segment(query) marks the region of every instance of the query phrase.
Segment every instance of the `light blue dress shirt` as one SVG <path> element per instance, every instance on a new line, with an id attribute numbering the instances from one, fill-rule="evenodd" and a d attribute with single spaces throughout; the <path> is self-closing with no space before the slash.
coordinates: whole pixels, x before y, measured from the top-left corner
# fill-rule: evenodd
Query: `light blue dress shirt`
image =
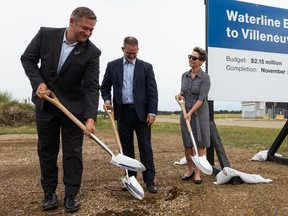
<path id="1" fill-rule="evenodd" d="M 57 74 L 59 72 L 64 63 L 68 56 L 77 44 L 79 42 L 76 42 L 72 44 L 70 44 L 67 40 L 66 34 L 67 30 L 65 30 L 63 40 L 61 51 L 59 62 L 57 70 Z"/>
<path id="2" fill-rule="evenodd" d="M 124 57 L 123 60 L 123 77 L 122 96 L 122 104 L 134 104 L 133 91 L 133 81 L 134 71 L 136 59 L 132 60 L 134 61 L 128 62 Z"/>

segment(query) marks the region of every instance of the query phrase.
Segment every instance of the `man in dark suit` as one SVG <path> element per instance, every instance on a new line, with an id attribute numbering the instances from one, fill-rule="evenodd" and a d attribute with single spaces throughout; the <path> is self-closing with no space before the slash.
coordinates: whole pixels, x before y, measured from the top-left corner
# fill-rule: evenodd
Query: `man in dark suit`
<path id="1" fill-rule="evenodd" d="M 68 28 L 49 28 L 41 27 L 37 34 L 32 40 L 21 57 L 21 61 L 26 74 L 30 81 L 32 88 L 32 100 L 35 104 L 35 110 L 38 138 L 38 153 L 40 162 L 41 176 L 41 182 L 45 195 L 44 201 L 42 205 L 42 210 L 48 210 L 55 209 L 58 204 L 58 199 L 56 193 L 56 189 L 58 182 L 58 170 L 57 161 L 60 143 L 60 130 L 62 142 L 63 181 L 65 185 L 65 193 L 64 202 L 65 210 L 69 212 L 78 210 L 80 205 L 75 198 L 80 188 L 83 169 L 82 155 L 83 133 L 74 123 L 52 104 L 42 99 L 42 94 L 48 95 L 53 91 L 64 106 L 69 110 L 80 120 L 87 125 L 84 133 L 88 136 L 96 131 L 95 122 L 97 115 L 100 85 L 99 84 L 99 59 L 101 52 L 89 39 L 96 24 L 96 17 L 93 11 L 85 7 L 79 7 L 74 10 L 71 15 Z M 41 66 L 38 67 L 39 60 Z"/>
<path id="2" fill-rule="evenodd" d="M 113 103 L 115 119 L 117 120 L 118 129 L 121 143 L 123 148 L 123 153 L 130 157 L 135 158 L 134 147 L 134 131 L 136 132 L 141 163 L 142 162 L 147 169 L 143 173 L 143 178 L 149 192 L 153 193 L 157 193 L 157 188 L 154 182 L 155 172 L 152 147 L 151 144 L 151 126 L 154 122 L 156 118 L 158 105 L 158 90 L 152 65 L 137 58 L 138 49 L 138 42 L 136 38 L 129 36 L 124 39 L 124 43 L 122 50 L 124 54 L 124 58 L 120 58 L 108 63 L 104 77 L 101 86 L 101 94 L 107 109 L 112 109 L 111 88 L 113 85 Z M 136 172 L 129 171 L 129 176 L 136 176 Z"/>

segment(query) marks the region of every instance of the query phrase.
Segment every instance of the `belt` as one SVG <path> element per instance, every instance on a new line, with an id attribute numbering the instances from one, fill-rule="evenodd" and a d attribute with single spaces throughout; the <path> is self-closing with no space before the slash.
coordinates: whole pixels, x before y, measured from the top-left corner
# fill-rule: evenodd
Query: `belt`
<path id="1" fill-rule="evenodd" d="M 136 107 L 135 106 L 134 104 L 123 104 L 120 106 L 124 107 L 131 108 L 131 109 Z"/>

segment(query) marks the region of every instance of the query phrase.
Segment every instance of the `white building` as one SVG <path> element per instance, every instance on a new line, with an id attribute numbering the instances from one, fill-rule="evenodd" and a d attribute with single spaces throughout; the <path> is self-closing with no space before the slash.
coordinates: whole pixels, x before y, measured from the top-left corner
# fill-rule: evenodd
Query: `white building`
<path id="1" fill-rule="evenodd" d="M 243 103 L 242 101 L 242 118 L 248 118 L 252 119 L 259 118 L 264 118 L 265 116 L 265 102 L 248 101 L 244 101 Z"/>

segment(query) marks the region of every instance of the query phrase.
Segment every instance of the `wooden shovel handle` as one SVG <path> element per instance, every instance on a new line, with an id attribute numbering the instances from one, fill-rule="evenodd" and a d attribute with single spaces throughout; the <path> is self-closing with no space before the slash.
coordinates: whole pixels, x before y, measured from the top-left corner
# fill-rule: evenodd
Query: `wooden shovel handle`
<path id="1" fill-rule="evenodd" d="M 184 97 L 181 101 L 178 96 L 177 94 L 175 97 L 175 98 L 178 103 L 179 104 L 184 115 L 184 118 L 187 114 L 185 105 L 185 101 Z M 189 133 L 193 132 L 192 131 L 192 129 L 190 124 L 189 119 L 185 119 Z"/>
<path id="2" fill-rule="evenodd" d="M 189 119 L 186 118 L 185 121 L 189 132 L 191 137 L 192 143 L 194 148 L 194 152 L 197 157 L 198 155 L 198 151 L 197 147 L 193 134 L 192 129 L 190 124 Z M 177 96 L 176 94 L 175 98 L 180 106 L 184 116 L 184 118 L 187 114 L 185 104 L 185 99 L 179 100 L 178 94 Z"/>
<path id="3" fill-rule="evenodd" d="M 42 97 L 46 100 L 53 104 L 57 107 L 69 118 L 79 127 L 84 131 L 86 131 L 86 126 L 80 121 L 68 110 L 64 107 L 53 92 L 52 93 L 51 91 L 50 96 L 45 95 L 47 94 L 42 93 Z"/>
<path id="4" fill-rule="evenodd" d="M 115 122 L 114 119 L 114 113 L 112 109 L 110 110 L 109 111 L 104 103 L 103 107 L 109 117 L 110 118 L 114 133 L 115 134 L 116 142 L 118 146 L 120 153 L 122 153 L 123 149 L 122 151 L 122 147 L 118 132 L 116 128 Z"/>

